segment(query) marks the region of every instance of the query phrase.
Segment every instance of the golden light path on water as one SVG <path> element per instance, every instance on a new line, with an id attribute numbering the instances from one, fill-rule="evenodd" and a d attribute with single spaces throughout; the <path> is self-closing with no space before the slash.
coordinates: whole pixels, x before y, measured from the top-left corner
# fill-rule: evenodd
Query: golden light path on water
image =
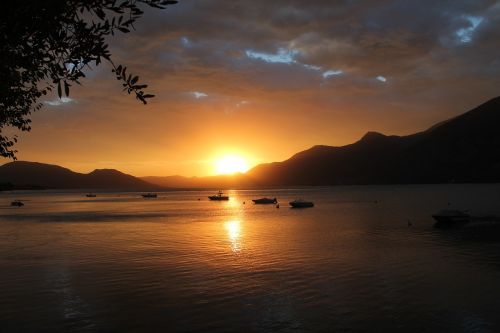
<path id="1" fill-rule="evenodd" d="M 224 237 L 229 243 L 231 252 L 235 254 L 240 253 L 243 249 L 242 243 L 243 231 L 244 211 L 247 205 L 243 198 L 239 197 L 236 191 L 228 191 L 226 194 L 231 198 L 227 201 L 223 202 L 223 210 L 229 213 L 230 217 L 226 217 L 225 221 L 220 221 L 224 223 L 222 223 L 222 230 Z"/>
<path id="2" fill-rule="evenodd" d="M 241 222 L 238 220 L 232 220 L 225 223 L 225 227 L 231 246 L 231 248 L 232 252 L 237 253 L 241 251 L 241 245 L 240 241 L 241 235 Z"/>

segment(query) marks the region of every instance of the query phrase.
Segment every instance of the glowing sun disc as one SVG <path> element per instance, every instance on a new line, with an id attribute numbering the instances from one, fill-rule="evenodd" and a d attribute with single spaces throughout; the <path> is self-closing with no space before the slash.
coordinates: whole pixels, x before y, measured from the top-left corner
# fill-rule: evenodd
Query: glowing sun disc
<path id="1" fill-rule="evenodd" d="M 217 174 L 224 174 L 243 173 L 248 171 L 249 167 L 247 161 L 243 158 L 239 156 L 225 156 L 220 158 L 215 161 L 215 170 Z"/>

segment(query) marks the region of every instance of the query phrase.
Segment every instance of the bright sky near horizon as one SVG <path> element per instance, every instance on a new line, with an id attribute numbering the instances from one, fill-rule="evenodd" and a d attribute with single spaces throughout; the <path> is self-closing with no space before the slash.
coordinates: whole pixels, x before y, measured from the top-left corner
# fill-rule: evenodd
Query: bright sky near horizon
<path id="1" fill-rule="evenodd" d="M 124 94 L 106 64 L 88 73 L 82 87 L 74 87 L 69 98 L 46 97 L 44 108 L 33 115 L 32 132 L 20 134 L 18 159 L 56 164 L 81 172 L 88 172 L 96 168 L 114 168 L 137 176 L 168 175 L 200 176 L 243 170 L 263 162 L 279 161 L 316 144 L 341 145 L 352 143 L 371 130 L 388 134 L 403 135 L 423 130 L 435 123 L 464 112 L 500 94 L 500 1 L 433 1 L 429 0 L 351 1 L 267 1 L 182 0 L 162 11 L 148 9 L 133 33 L 118 35 L 110 41 L 115 63 L 122 63 L 149 85 L 148 92 L 157 96 L 145 107 L 131 96 Z"/>

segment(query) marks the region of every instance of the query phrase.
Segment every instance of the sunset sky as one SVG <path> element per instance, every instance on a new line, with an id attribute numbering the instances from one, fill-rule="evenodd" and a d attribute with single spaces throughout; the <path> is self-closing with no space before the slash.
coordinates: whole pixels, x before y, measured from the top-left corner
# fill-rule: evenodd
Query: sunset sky
<path id="1" fill-rule="evenodd" d="M 217 158 L 236 156 L 246 160 L 250 166 L 264 162 L 280 161 L 314 145 L 343 145 L 357 141 L 367 130 L 396 135 L 404 135 L 423 130 L 438 122 L 462 113 L 500 94 L 500 2 L 475 0 L 433 1 L 374 0 L 370 1 L 268 1 L 182 0 L 165 10 L 148 10 L 130 34 L 119 34 L 109 43 L 115 62 L 123 64 L 150 86 L 147 92 L 157 95 L 146 107 L 124 92 L 106 64 L 88 72 L 83 86 L 73 88 L 69 99 L 59 100 L 55 95 L 45 98 L 45 109 L 33 115 L 32 132 L 20 134 L 18 159 L 56 164 L 81 172 L 88 172 L 96 168 L 114 168 L 137 176 L 166 175 L 202 176 L 217 173 Z"/>

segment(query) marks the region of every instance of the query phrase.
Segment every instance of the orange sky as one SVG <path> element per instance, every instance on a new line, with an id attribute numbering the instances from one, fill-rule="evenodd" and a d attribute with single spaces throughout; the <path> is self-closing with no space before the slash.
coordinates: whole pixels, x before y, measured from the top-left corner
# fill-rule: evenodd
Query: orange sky
<path id="1" fill-rule="evenodd" d="M 89 172 L 96 168 L 114 168 L 137 176 L 164 175 L 204 176 L 215 173 L 214 159 L 230 154 L 243 156 L 251 166 L 263 162 L 280 161 L 316 144 L 341 145 L 352 143 L 369 130 L 390 134 L 403 135 L 423 130 L 437 122 L 464 112 L 498 94 L 500 65 L 498 61 L 498 20 L 500 8 L 487 1 L 469 2 L 458 0 L 454 6 L 429 2 L 423 12 L 421 1 L 404 9 L 395 1 L 343 5 L 314 0 L 306 9 L 285 1 L 248 3 L 244 1 L 225 2 L 184 0 L 164 11 L 149 11 L 132 34 L 117 36 L 110 46 L 116 63 L 124 63 L 149 86 L 148 93 L 157 94 L 146 107 L 122 91 L 106 64 L 89 72 L 83 86 L 72 89 L 70 101 L 59 102 L 54 95 L 46 99 L 44 109 L 33 115 L 32 132 L 20 134 L 18 159 L 56 164 L 81 172 Z"/>

